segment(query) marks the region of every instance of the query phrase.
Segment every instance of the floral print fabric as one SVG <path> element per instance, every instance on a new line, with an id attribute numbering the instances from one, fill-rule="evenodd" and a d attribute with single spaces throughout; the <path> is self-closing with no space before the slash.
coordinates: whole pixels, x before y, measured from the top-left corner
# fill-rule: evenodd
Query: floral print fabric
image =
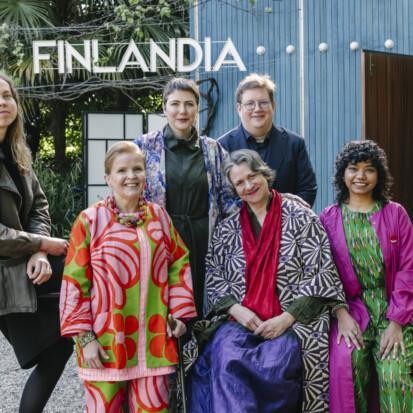
<path id="1" fill-rule="evenodd" d="M 89 369 L 84 362 L 81 348 L 77 345 L 77 354 L 80 376 L 87 380 L 109 381 L 128 380 L 140 377 L 170 373 L 177 362 L 177 354 L 175 340 L 167 336 L 166 320 L 169 313 L 180 319 L 193 318 L 196 314 L 193 299 L 191 277 L 187 249 L 174 228 L 165 210 L 156 204 L 148 203 L 148 216 L 142 226 L 128 228 L 116 221 L 115 214 L 102 201 L 87 209 L 80 214 L 72 229 L 62 285 L 60 307 L 62 336 L 74 336 L 83 331 L 93 331 L 109 356 L 108 360 L 102 360 L 106 369 Z"/>
<path id="2" fill-rule="evenodd" d="M 203 154 L 208 183 L 209 211 L 209 237 L 211 237 L 216 224 L 226 216 L 237 209 L 236 199 L 233 194 L 229 184 L 225 181 L 222 170 L 227 154 L 220 144 L 213 139 L 204 136 L 200 136 L 199 141 Z M 147 183 L 145 191 L 145 197 L 150 200 L 162 206 L 166 206 L 166 180 L 164 138 L 163 130 L 158 131 L 143 135 L 136 139 L 135 142 L 145 154 L 146 162 Z"/>

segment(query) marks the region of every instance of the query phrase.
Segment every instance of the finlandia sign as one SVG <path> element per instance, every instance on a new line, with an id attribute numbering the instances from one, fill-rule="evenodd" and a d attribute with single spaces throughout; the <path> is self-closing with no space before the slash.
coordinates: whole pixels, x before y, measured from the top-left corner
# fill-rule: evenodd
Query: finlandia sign
<path id="1" fill-rule="evenodd" d="M 151 39 L 149 43 L 136 43 L 131 39 L 116 66 L 103 66 L 99 64 L 99 57 L 103 54 L 98 40 L 84 40 L 82 45 L 73 45 L 67 41 L 61 40 L 43 40 L 33 41 L 33 53 L 34 73 L 39 74 L 42 70 L 41 62 L 51 61 L 57 63 L 57 69 L 60 74 L 73 73 L 73 61 L 83 69 L 95 74 L 104 73 L 121 73 L 127 68 L 136 68 L 146 72 L 157 72 L 159 61 L 163 62 L 164 67 L 169 67 L 172 71 L 185 72 L 191 72 L 202 66 L 206 72 L 215 72 L 220 70 L 222 66 L 236 67 L 241 71 L 247 70 L 232 40 L 228 38 L 225 42 L 213 42 L 207 36 L 202 43 L 190 38 L 173 38 L 169 40 L 169 47 L 167 52 Z M 191 62 L 185 62 L 185 47 L 191 49 Z M 217 45 L 221 46 L 216 58 L 212 62 L 213 50 Z M 148 53 L 141 53 L 144 47 L 149 49 L 149 58 L 144 58 Z M 57 54 L 57 59 L 52 59 L 51 53 Z M 82 53 L 79 49 L 83 49 Z"/>

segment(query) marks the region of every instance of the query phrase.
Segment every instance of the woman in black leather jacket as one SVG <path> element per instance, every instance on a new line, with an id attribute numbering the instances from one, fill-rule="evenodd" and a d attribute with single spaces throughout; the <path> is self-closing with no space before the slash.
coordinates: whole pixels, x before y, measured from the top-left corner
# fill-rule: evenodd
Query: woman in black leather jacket
<path id="1" fill-rule="evenodd" d="M 66 254 L 67 242 L 62 239 L 50 237 L 50 220 L 47 200 L 32 169 L 30 151 L 26 144 L 20 105 L 16 91 L 10 79 L 0 73 L 0 329 L 14 349 L 18 362 L 23 369 L 35 367 L 26 383 L 21 399 L 19 413 L 38 413 L 42 412 L 72 352 L 72 342 L 60 337 L 58 305 L 58 298 L 48 293 L 52 290 L 59 291 L 53 284 L 58 284 L 59 278 L 53 270 L 48 254 L 56 257 Z M 56 259 L 56 264 L 63 264 L 63 260 Z"/>

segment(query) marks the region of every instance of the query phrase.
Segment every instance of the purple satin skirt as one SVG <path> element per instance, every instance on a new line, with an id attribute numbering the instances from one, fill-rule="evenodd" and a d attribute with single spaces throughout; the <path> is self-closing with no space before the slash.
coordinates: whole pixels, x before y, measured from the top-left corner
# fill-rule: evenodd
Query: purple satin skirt
<path id="1" fill-rule="evenodd" d="M 300 343 L 295 333 L 291 329 L 276 339 L 266 340 L 250 332 L 235 321 L 228 321 L 219 328 L 202 353 L 192 368 L 188 381 L 188 403 L 189 413 L 301 413 L 302 393 L 302 377 L 303 373 Z"/>

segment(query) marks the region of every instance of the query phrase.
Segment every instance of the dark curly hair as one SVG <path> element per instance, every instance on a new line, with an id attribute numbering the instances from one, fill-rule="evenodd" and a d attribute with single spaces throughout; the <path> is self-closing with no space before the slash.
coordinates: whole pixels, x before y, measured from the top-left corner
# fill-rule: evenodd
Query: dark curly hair
<path id="1" fill-rule="evenodd" d="M 388 167 L 387 161 L 387 157 L 383 149 L 378 146 L 373 140 L 361 140 L 348 142 L 337 155 L 335 163 L 335 173 L 333 181 L 336 192 L 336 200 L 340 205 L 347 200 L 349 196 L 349 191 L 345 184 L 344 177 L 345 170 L 349 164 L 355 164 L 362 162 L 370 161 L 378 173 L 378 179 L 377 184 L 373 191 L 373 199 L 385 203 L 391 199 L 391 194 L 390 190 L 393 180 Z"/>

